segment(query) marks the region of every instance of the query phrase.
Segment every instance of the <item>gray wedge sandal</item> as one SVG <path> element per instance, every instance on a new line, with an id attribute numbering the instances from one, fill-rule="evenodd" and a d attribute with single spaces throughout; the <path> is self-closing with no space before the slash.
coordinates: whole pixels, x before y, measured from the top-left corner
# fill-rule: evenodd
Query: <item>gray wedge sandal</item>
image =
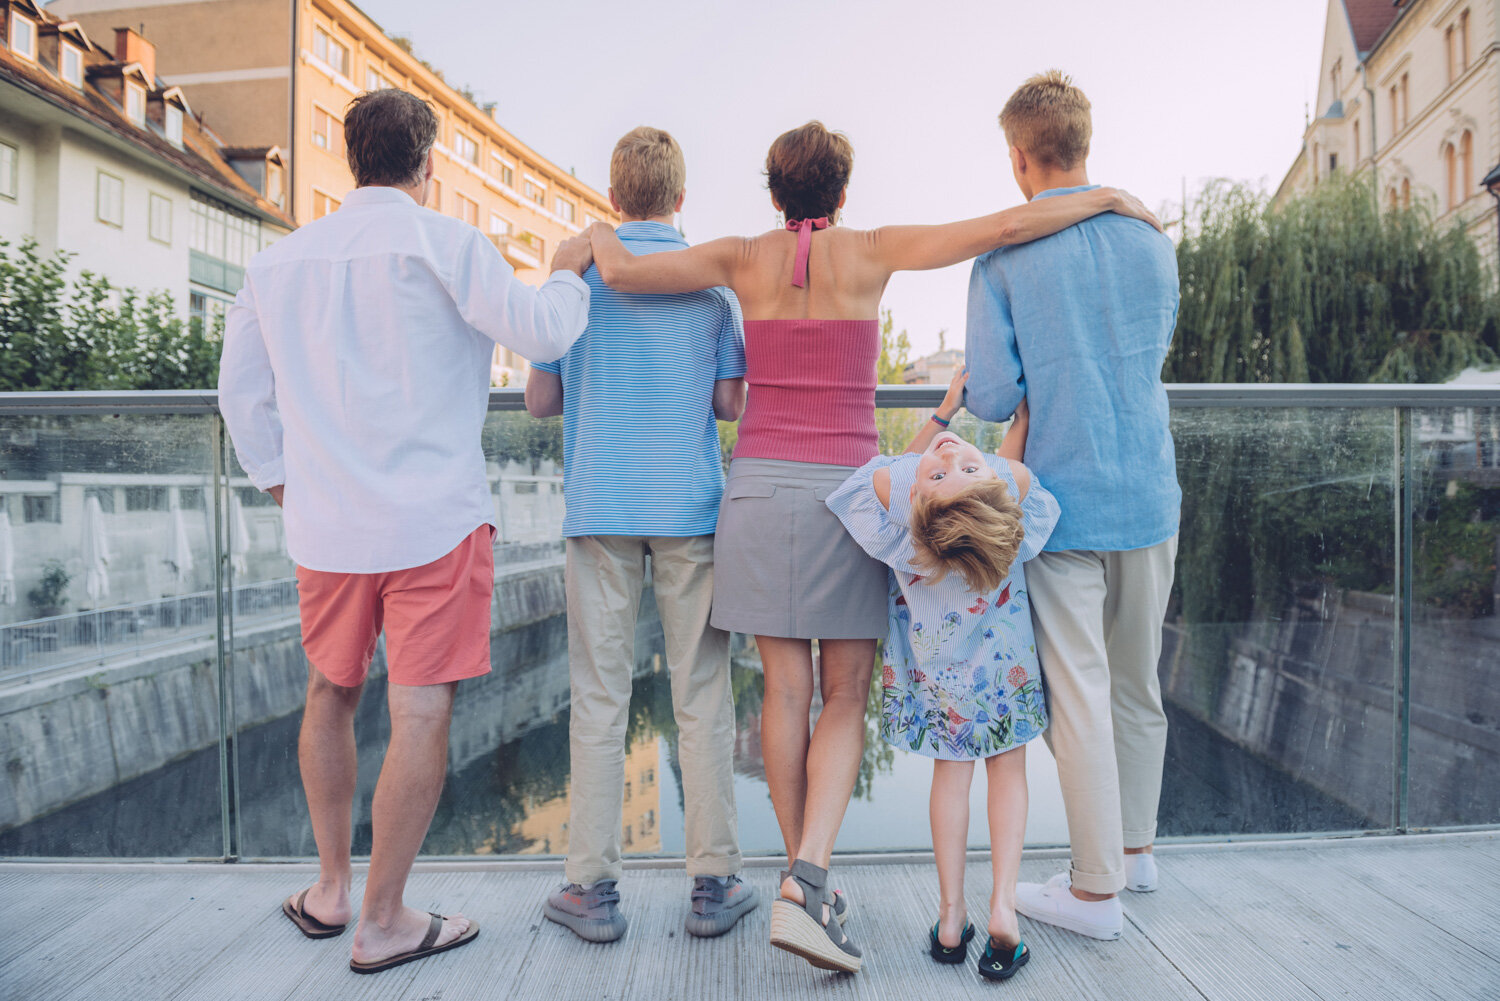
<path id="1" fill-rule="evenodd" d="M 845 890 L 831 889 L 830 892 L 833 899 L 832 912 L 840 925 L 845 925 L 852 914 L 852 904 Z M 779 896 L 779 886 L 789 878 L 789 870 L 780 870 L 777 884 Z"/>
<path id="2" fill-rule="evenodd" d="M 823 908 L 827 904 L 831 915 L 833 910 L 833 896 L 827 888 L 828 871 L 802 860 L 796 860 L 788 873 L 795 880 L 803 892 L 805 903 L 801 905 L 779 896 L 772 908 L 770 941 L 772 945 L 800 956 L 817 968 L 853 973 L 858 971 L 862 963 L 862 953 L 847 936 L 838 921 L 832 918 L 824 925 Z"/>

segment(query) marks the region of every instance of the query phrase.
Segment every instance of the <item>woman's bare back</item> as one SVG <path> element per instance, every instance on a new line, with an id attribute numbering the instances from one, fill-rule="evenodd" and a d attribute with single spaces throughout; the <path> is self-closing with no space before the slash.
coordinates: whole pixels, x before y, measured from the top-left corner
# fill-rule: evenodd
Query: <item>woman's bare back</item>
<path id="1" fill-rule="evenodd" d="M 782 229 L 745 239 L 742 261 L 735 270 L 733 286 L 746 320 L 809 319 L 877 320 L 879 304 L 890 273 L 874 258 L 872 232 L 836 226 L 812 232 L 805 287 L 792 284 L 798 233 Z"/>

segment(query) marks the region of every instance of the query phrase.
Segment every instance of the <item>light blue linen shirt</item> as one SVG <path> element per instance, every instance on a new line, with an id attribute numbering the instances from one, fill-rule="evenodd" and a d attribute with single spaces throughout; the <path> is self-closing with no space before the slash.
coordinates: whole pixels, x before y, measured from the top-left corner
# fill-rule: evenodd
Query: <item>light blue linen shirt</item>
<path id="1" fill-rule="evenodd" d="M 1181 501 L 1162 368 L 1175 326 L 1179 295 L 1177 263 L 1171 241 L 1142 221 L 1107 212 L 1032 243 L 1001 248 L 976 260 L 971 275 L 968 305 L 966 359 L 970 375 L 964 400 L 969 410 L 984 421 L 1008 420 L 1024 396 L 1031 414 L 1024 462 L 1046 483 L 1061 507 L 1061 517 L 1044 551 L 1140 549 L 1166 541 L 1177 532 Z M 1044 191 L 1037 199 L 1091 189 L 1085 186 Z"/>
<path id="2" fill-rule="evenodd" d="M 680 294 L 624 294 L 607 287 L 592 265 L 584 275 L 590 294 L 587 328 L 559 362 L 535 364 L 536 369 L 560 374 L 563 390 L 565 515 L 562 535 L 694 536 L 714 533 L 724 481 L 719 439 L 712 401 L 716 380 L 743 377 L 745 370 L 742 314 L 735 295 L 725 287 Z M 622 224 L 616 231 L 625 247 L 637 255 L 683 249 L 689 245 L 672 226 L 639 220 Z"/>

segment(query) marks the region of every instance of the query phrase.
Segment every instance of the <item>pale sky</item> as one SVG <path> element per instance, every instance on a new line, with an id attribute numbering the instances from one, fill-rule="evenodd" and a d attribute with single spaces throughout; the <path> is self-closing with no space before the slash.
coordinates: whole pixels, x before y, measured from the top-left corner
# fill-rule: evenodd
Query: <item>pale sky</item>
<path id="1" fill-rule="evenodd" d="M 1327 0 L 1264 0 L 1253 4 L 1203 0 L 1056 0 L 1038 5 L 986 0 L 759 1 L 738 4 L 680 0 L 583 0 L 497 4 L 466 0 L 357 0 L 388 33 L 411 36 L 418 55 L 443 70 L 448 80 L 498 103 L 497 119 L 523 141 L 602 192 L 608 185 L 608 158 L 618 136 L 642 123 L 667 129 L 684 148 L 689 173 L 682 225 L 690 241 L 760 233 L 776 222 L 761 172 L 766 149 L 775 136 L 814 117 L 851 136 L 855 165 L 843 221 L 852 227 L 943 222 L 978 215 L 1020 203 L 996 117 L 1011 91 L 1034 71 L 1062 67 L 1085 90 L 1095 110 L 1090 180 L 1128 188 L 1155 210 L 1214 177 L 1230 177 L 1274 190 L 1296 154 L 1318 72 Z M 968 264 L 942 271 L 896 275 L 883 301 L 914 340 L 913 357 L 937 349 L 939 329 L 947 328 L 949 347 L 962 347 Z"/>

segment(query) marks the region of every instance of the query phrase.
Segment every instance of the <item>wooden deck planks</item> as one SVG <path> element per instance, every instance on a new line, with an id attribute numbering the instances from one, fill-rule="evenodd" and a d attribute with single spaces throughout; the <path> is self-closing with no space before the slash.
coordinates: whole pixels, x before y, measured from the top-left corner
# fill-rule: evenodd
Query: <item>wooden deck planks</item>
<path id="1" fill-rule="evenodd" d="M 422 909 L 461 910 L 482 922 L 482 936 L 464 949 L 376 976 L 360 977 L 346 969 L 352 933 L 318 943 L 299 936 L 279 913 L 279 900 L 314 878 L 311 866 L 137 866 L 118 869 L 0 863 L 0 997 L 47 1001 L 137 998 L 183 1001 L 420 1001 L 424 999 L 616 999 L 877 1001 L 894 997 L 995 998 L 996 988 L 979 978 L 974 964 L 984 942 L 990 880 L 988 863 L 972 861 L 966 874 L 966 903 L 978 931 L 967 965 L 947 968 L 930 962 L 924 947 L 939 895 L 931 864 L 837 864 L 833 883 L 849 892 L 856 911 L 849 931 L 865 950 L 866 966 L 856 977 L 824 973 L 766 946 L 777 869 L 752 865 L 744 874 L 760 895 L 762 905 L 726 937 L 704 941 L 687 936 L 682 926 L 691 883 L 681 869 L 629 869 L 621 885 L 631 930 L 620 943 L 596 947 L 541 918 L 541 900 L 560 881 L 560 872 L 476 864 L 469 868 L 417 871 L 407 901 Z M 1264 999 L 1465 999 L 1500 996 L 1500 960 L 1490 932 L 1500 921 L 1500 904 L 1493 899 L 1500 832 L 1440 838 L 1386 838 L 1237 848 L 1174 846 L 1161 852 L 1162 887 L 1154 894 L 1126 894 L 1127 926 L 1122 940 L 1105 944 L 1021 920 L 1033 959 L 1011 987 L 1036 998 Z M 1027 858 L 1021 878 L 1041 881 L 1062 868 L 1062 860 Z"/>

